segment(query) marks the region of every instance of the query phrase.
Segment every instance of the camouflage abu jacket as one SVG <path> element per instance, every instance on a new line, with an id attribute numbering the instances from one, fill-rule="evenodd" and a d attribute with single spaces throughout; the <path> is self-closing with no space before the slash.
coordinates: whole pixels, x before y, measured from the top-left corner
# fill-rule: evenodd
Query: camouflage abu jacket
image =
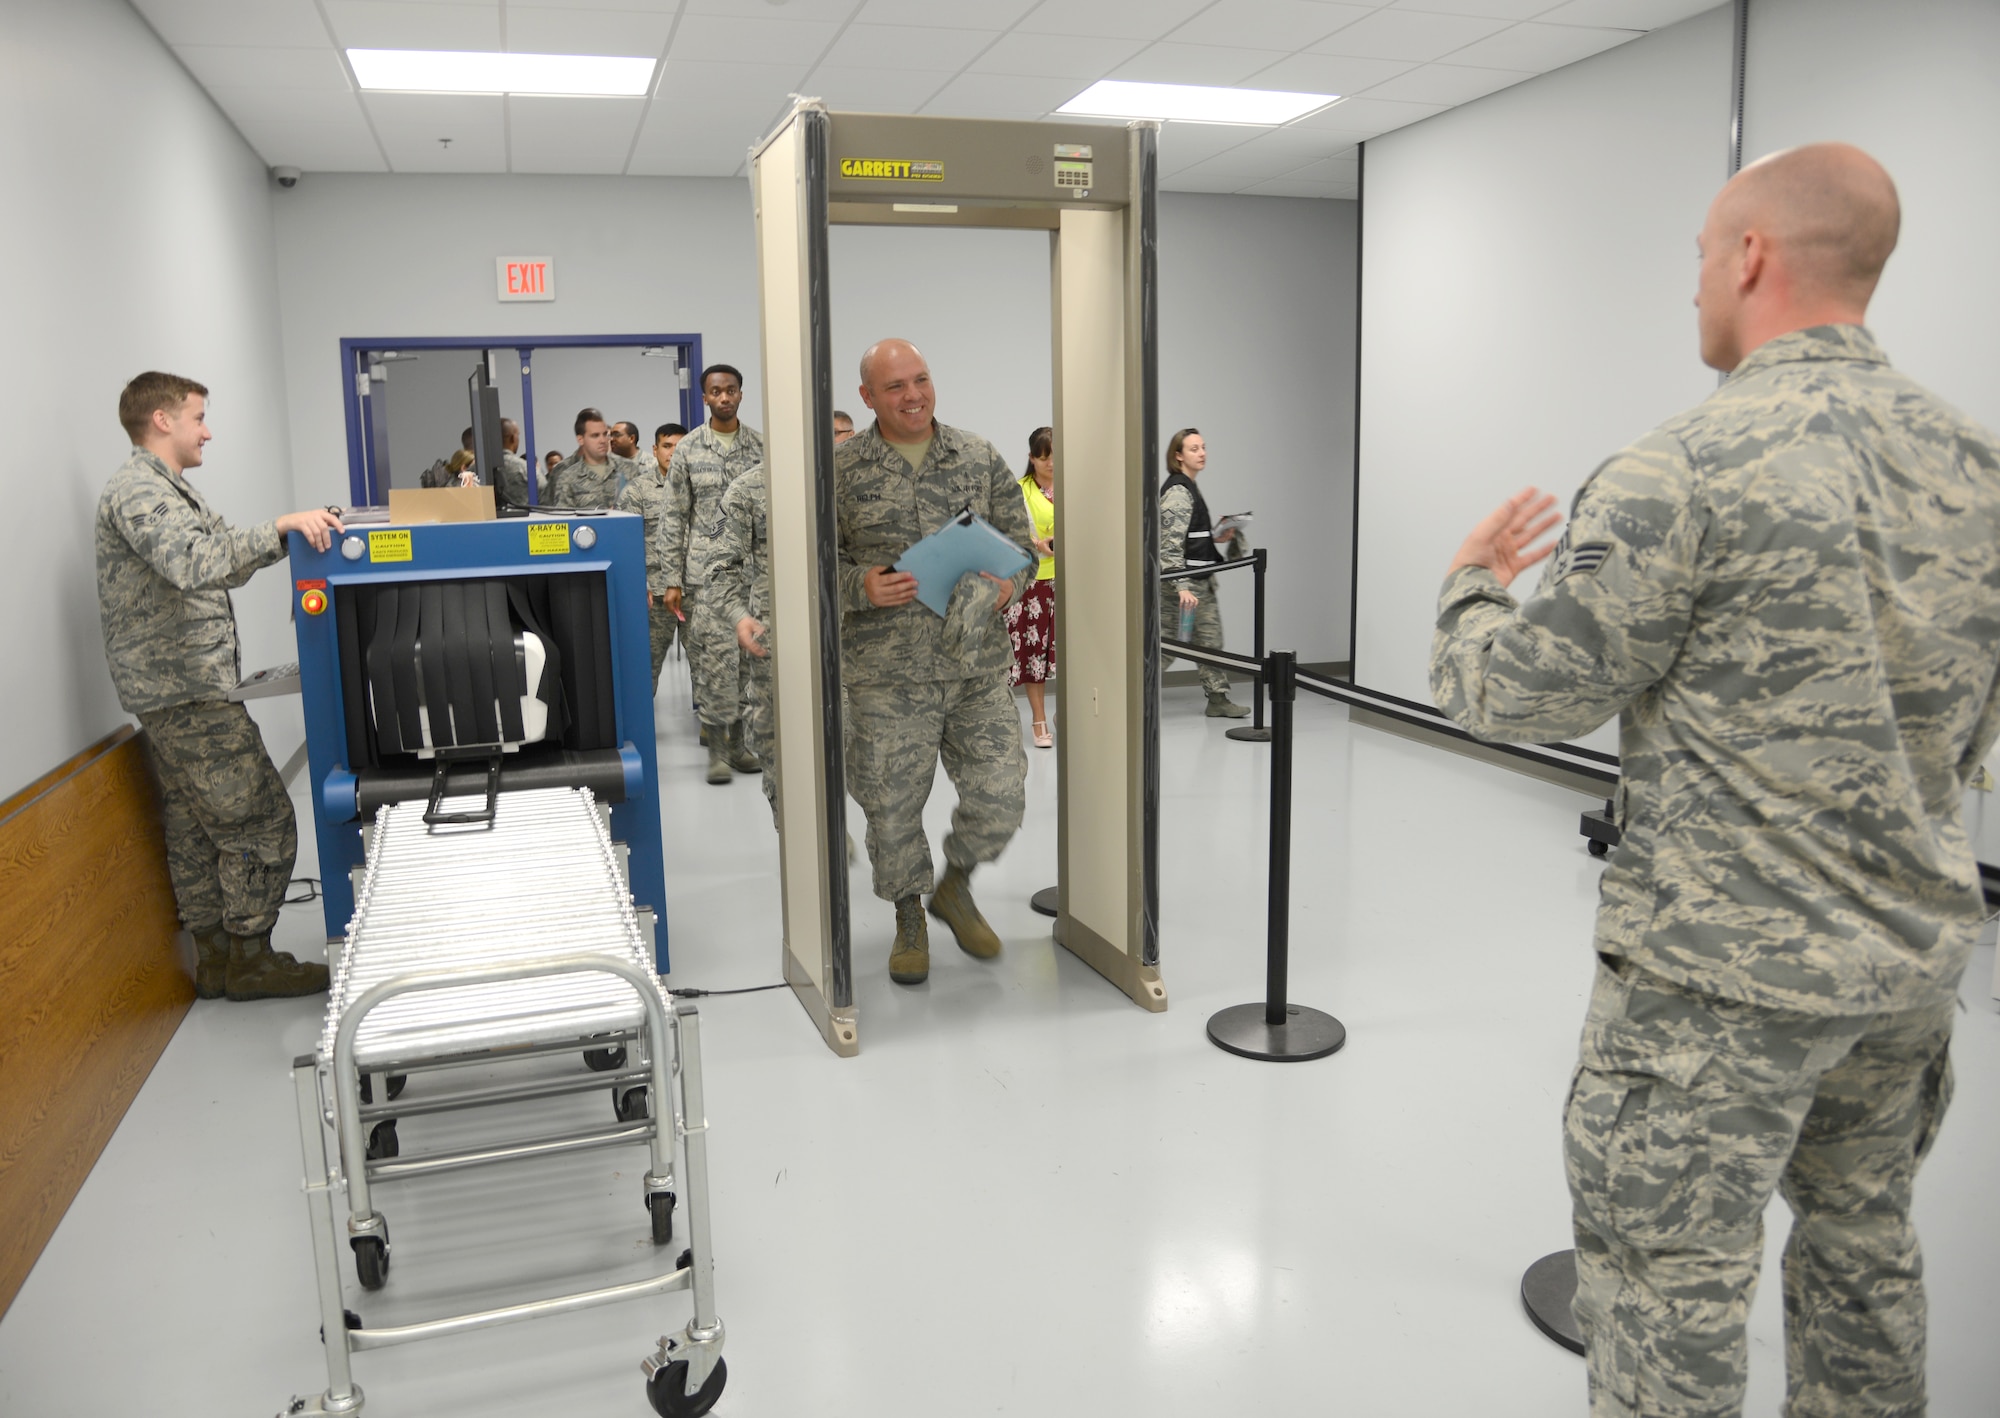
<path id="1" fill-rule="evenodd" d="M 761 465 L 736 479 L 722 498 L 722 526 L 709 567 L 707 585 L 731 628 L 747 614 L 767 625 L 766 644 L 770 644 L 770 588 L 768 550 L 768 506 L 766 472 Z"/>
<path id="2" fill-rule="evenodd" d="M 648 592 L 655 596 L 661 595 L 673 584 L 667 573 L 667 530 L 670 486 L 654 464 L 638 465 L 638 469 L 617 494 L 616 503 L 617 510 L 639 514 L 643 519 Z"/>
<path id="3" fill-rule="evenodd" d="M 670 487 L 666 547 L 669 586 L 700 588 L 706 584 L 721 526 L 723 497 L 730 484 L 764 462 L 764 446 L 758 431 L 740 421 L 734 447 L 728 449 L 706 422 L 681 439 L 676 447 L 667 472 Z"/>
<path id="4" fill-rule="evenodd" d="M 121 706 L 134 715 L 188 702 L 221 701 L 240 679 L 240 645 L 228 591 L 246 583 L 256 570 L 285 558 L 287 550 L 273 520 L 243 531 L 230 528 L 184 477 L 173 473 L 152 453 L 134 447 L 130 458 L 113 476 L 99 499 L 94 534 L 98 595 L 107 660 Z"/>
<path id="5" fill-rule="evenodd" d="M 997 450 L 982 437 L 938 422 L 922 468 L 913 471 L 873 425 L 835 449 L 836 508 L 844 674 L 858 682 L 946 680 L 1005 672 L 1012 653 L 993 583 L 968 575 L 955 590 L 944 618 L 917 602 L 886 609 L 872 606 L 863 587 L 869 568 L 892 565 L 914 542 L 937 531 L 967 506 L 1026 552 L 1032 531 L 1016 477 Z M 1018 599 L 1035 573 L 1032 555 L 1027 567 L 1012 579 L 1012 599 Z"/>
<path id="6" fill-rule="evenodd" d="M 1622 777 L 1616 810 L 1624 834 L 1602 877 L 1595 948 L 1695 991 L 1770 1008 L 1831 1015 L 1917 1008 L 1951 996 L 1978 933 L 1983 901 L 1962 815 L 1964 787 L 2000 731 L 2000 459 L 1989 434 L 1891 368 L 1866 329 L 1825 325 L 1779 337 L 1753 352 L 1713 396 L 1606 461 L 1578 493 L 1565 534 L 1535 593 L 1520 605 L 1483 568 L 1460 569 L 1444 583 L 1432 657 L 1432 688 L 1444 712 L 1476 737 L 1502 742 L 1552 741 L 1583 733 L 1619 714 Z"/>
<path id="7" fill-rule="evenodd" d="M 543 490 L 541 503 L 550 507 L 580 509 L 615 508 L 620 493 L 639 472 L 638 464 L 615 454 L 608 454 L 605 464 L 592 467 L 578 451 L 562 459 L 550 473 Z"/>

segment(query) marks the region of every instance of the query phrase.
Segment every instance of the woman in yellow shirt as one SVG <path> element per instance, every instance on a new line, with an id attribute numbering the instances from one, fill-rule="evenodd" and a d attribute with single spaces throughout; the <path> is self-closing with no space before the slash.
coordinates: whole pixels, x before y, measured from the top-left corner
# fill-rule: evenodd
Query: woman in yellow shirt
<path id="1" fill-rule="evenodd" d="M 1024 595 L 1005 611 L 1013 653 L 1009 684 L 1026 686 L 1032 714 L 1033 741 L 1038 748 L 1050 748 L 1054 744 L 1047 720 L 1044 685 L 1056 670 L 1055 599 L 1053 429 L 1044 426 L 1032 432 L 1029 442 L 1029 473 L 1019 480 L 1033 530 L 1032 548 L 1040 558 L 1036 577 Z"/>

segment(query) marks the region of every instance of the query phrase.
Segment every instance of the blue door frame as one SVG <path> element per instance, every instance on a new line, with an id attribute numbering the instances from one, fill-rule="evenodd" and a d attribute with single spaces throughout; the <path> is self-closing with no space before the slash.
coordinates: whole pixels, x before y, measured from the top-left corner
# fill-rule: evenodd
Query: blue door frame
<path id="1" fill-rule="evenodd" d="M 700 334 L 627 334 L 623 335 L 512 337 L 483 339 L 462 337 L 344 338 L 340 340 L 342 383 L 350 478 L 350 504 L 356 506 L 376 506 L 386 503 L 386 488 L 380 485 L 377 473 L 386 439 L 386 428 L 375 427 L 371 406 L 364 401 L 365 386 L 360 381 L 372 354 L 389 351 L 514 349 L 521 358 L 522 376 L 524 454 L 530 466 L 530 502 L 538 502 L 539 473 L 533 418 L 532 354 L 540 348 L 677 346 L 680 370 L 698 372 L 702 367 L 702 342 Z M 680 388 L 681 423 L 692 430 L 700 420 L 700 396 L 688 378 Z"/>

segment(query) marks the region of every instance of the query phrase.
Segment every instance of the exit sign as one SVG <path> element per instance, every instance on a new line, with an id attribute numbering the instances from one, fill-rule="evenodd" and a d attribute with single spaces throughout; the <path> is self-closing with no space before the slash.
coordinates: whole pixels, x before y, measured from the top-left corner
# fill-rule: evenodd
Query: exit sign
<path id="1" fill-rule="evenodd" d="M 501 302 L 534 301 L 554 301 L 555 295 L 553 260 L 546 257 L 496 258 L 498 298 Z"/>

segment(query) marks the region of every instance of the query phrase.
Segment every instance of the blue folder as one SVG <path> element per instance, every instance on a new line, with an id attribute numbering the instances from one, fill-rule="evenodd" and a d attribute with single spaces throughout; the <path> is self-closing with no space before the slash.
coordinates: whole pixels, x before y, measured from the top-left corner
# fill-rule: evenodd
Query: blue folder
<path id="1" fill-rule="evenodd" d="M 917 600 L 942 617 L 945 613 L 950 599 L 961 578 L 968 573 L 985 572 L 1004 579 L 1014 576 L 1031 562 L 1030 555 L 985 520 L 967 509 L 950 520 L 938 531 L 913 544 L 894 564 L 893 570 L 915 575 L 918 581 Z"/>

